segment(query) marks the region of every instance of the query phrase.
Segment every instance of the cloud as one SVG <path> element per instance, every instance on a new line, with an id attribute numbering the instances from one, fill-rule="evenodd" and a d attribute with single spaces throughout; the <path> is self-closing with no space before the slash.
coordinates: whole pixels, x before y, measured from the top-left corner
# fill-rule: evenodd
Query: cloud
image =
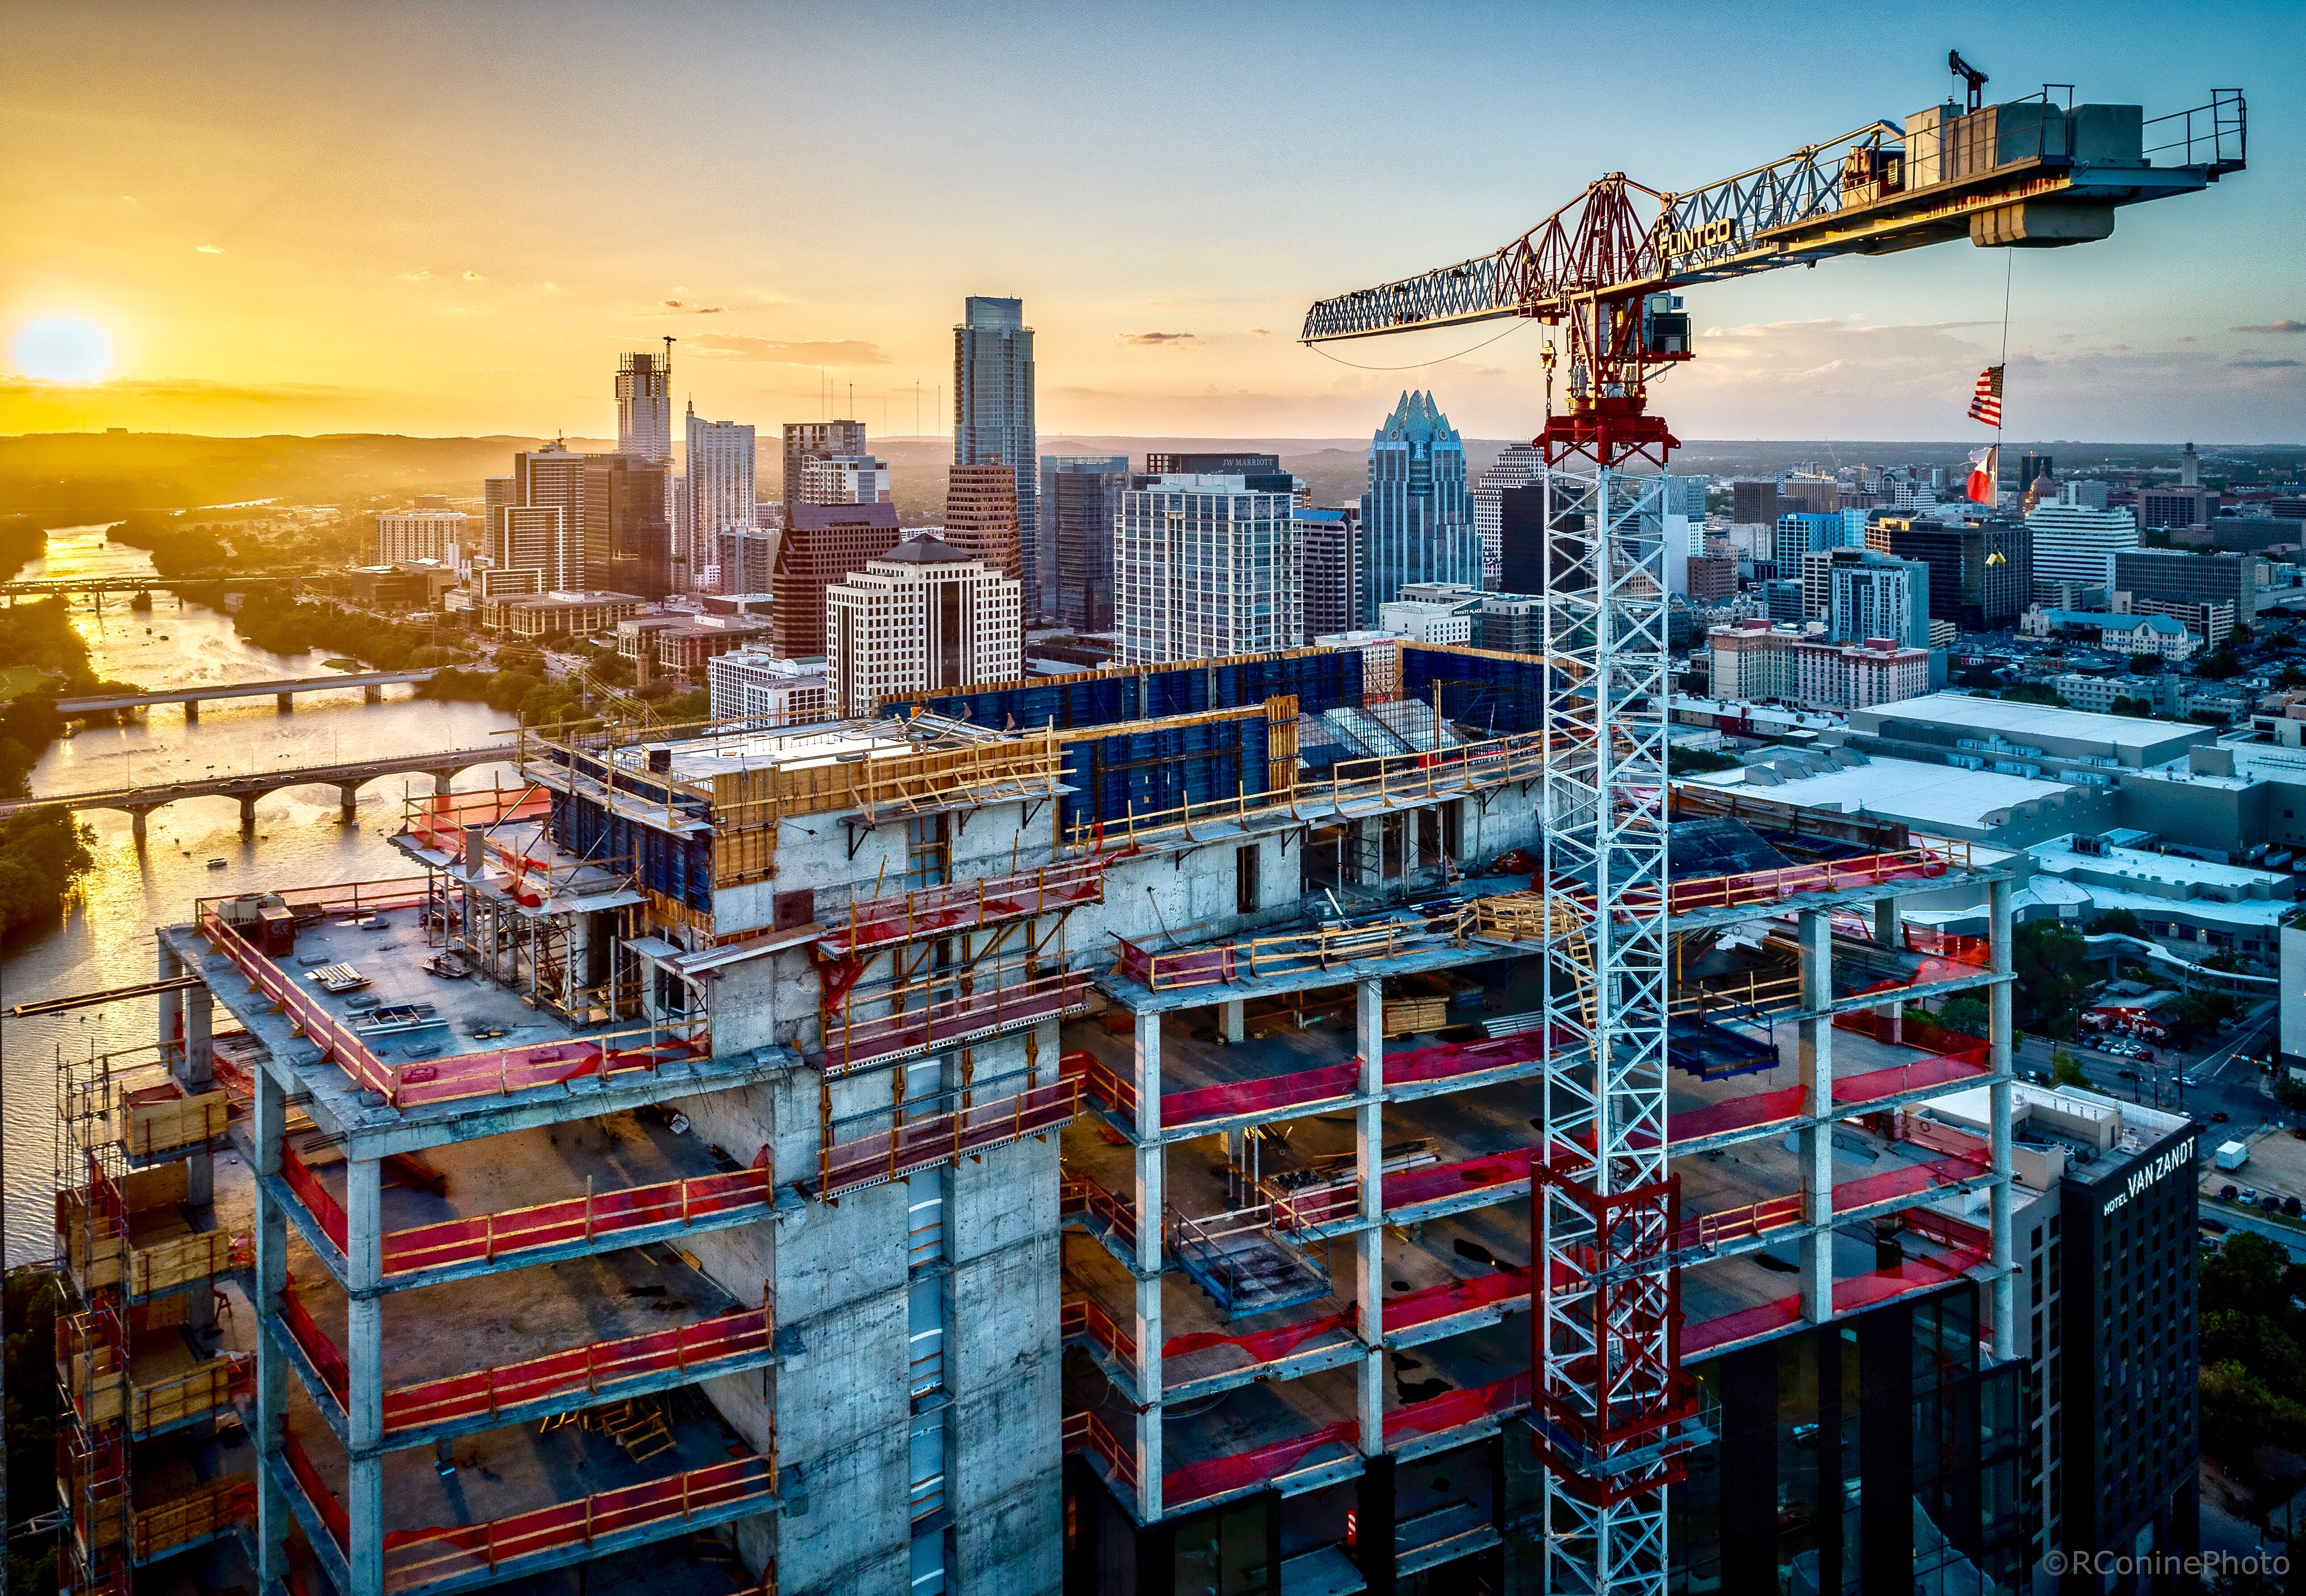
<path id="1" fill-rule="evenodd" d="M 422 282 L 430 280 L 434 275 L 431 271 L 426 269 L 397 274 L 397 280 L 407 282 Z"/>
<path id="2" fill-rule="evenodd" d="M 0 378 L 0 397 L 14 398 L 71 397 L 76 400 L 108 397 L 124 399 L 254 404 L 301 404 L 356 397 L 355 390 L 328 385 L 287 383 L 273 384 L 229 384 L 197 379 L 121 379 L 95 383 L 66 384 L 12 376 Z"/>
<path id="3" fill-rule="evenodd" d="M 1125 346 L 1172 346 L 1197 341 L 1195 335 L 1183 332 L 1145 332 L 1117 334 L 1116 341 Z"/>
<path id="4" fill-rule="evenodd" d="M 684 353 L 705 357 L 806 366 L 863 366 L 889 364 L 889 356 L 876 345 L 862 340 L 813 341 L 784 341 L 742 335 L 706 335 L 683 341 Z"/>
<path id="5" fill-rule="evenodd" d="M 2267 324 L 2236 326 L 2229 329 L 2231 332 L 2259 334 L 2306 334 L 2306 322 L 2295 319 L 2285 318 Z"/>
<path id="6" fill-rule="evenodd" d="M 1247 330 L 1250 336 L 1262 338 L 1271 337 L 1269 329 L 1260 328 L 1251 328 Z"/>
<path id="7" fill-rule="evenodd" d="M 2182 344 L 2191 344 L 2198 341 L 2193 335 L 2180 335 L 2175 341 Z"/>
<path id="8" fill-rule="evenodd" d="M 2231 366 L 2240 369 L 2275 369 L 2298 367 L 2306 363 L 2293 358 L 2261 356 L 2244 356 L 2228 363 Z"/>
<path id="9" fill-rule="evenodd" d="M 690 304 L 677 299 L 666 299 L 660 302 L 661 308 L 680 313 L 705 315 L 723 313 L 726 307 L 719 305 L 701 305 Z"/>
<path id="10" fill-rule="evenodd" d="M 220 246 L 204 244 L 196 246 L 196 252 L 213 254 L 219 254 L 224 252 Z"/>
<path id="11" fill-rule="evenodd" d="M 468 269 L 463 274 L 465 280 L 476 282 L 487 280 L 474 269 Z"/>

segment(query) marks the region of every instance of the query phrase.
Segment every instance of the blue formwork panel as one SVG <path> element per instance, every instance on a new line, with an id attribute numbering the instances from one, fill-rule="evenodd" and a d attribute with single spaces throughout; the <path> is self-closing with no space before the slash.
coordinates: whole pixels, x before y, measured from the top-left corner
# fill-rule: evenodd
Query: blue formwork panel
<path id="1" fill-rule="evenodd" d="M 555 793 L 552 799 L 552 827 L 555 842 L 562 851 L 588 861 L 631 860 L 630 868 L 645 885 L 667 898 L 707 914 L 713 909 L 710 838 L 677 836 L 611 813 L 601 805 L 584 796 Z"/>
<path id="2" fill-rule="evenodd" d="M 1062 811 L 1065 825 L 1123 823 L 1130 815 L 1147 816 L 1246 794 L 1254 796 L 1267 790 L 1269 723 L 1258 714 L 1221 721 L 1141 729 L 1105 737 L 1072 737 L 1063 741 L 1063 778 L 1068 787 Z"/>
<path id="3" fill-rule="evenodd" d="M 1491 734 L 1503 735 L 1536 730 L 1542 726 L 1547 681 L 1546 666 L 1537 658 L 1439 651 L 1405 645 L 1401 651 L 1404 697 L 1431 703 L 1439 687 L 1444 719 Z"/>
<path id="4" fill-rule="evenodd" d="M 1295 696 L 1302 713 L 1362 704 L 1362 655 L 1352 650 L 1309 650 L 1123 670 L 1113 670 L 928 698 L 921 705 L 930 713 L 996 729 L 1055 728 L 1069 730 L 1254 705 L 1274 696 Z M 888 704 L 884 713 L 902 715 L 910 704 Z"/>

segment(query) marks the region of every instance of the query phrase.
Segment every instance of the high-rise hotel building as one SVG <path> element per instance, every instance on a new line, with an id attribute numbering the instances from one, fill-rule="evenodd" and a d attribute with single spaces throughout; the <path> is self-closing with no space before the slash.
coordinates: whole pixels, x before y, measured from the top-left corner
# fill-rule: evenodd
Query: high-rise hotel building
<path id="1" fill-rule="evenodd" d="M 1122 499 L 1115 555 L 1115 626 L 1119 663 L 1138 666 L 1295 648 L 1304 641 L 1304 610 L 1294 499 L 1287 478 L 1174 474 L 1140 476 Z"/>
<path id="2" fill-rule="evenodd" d="M 620 356 L 614 387 L 619 414 L 619 453 L 649 462 L 668 461 L 671 455 L 671 417 L 670 381 L 670 346 L 665 354 L 628 353 Z"/>

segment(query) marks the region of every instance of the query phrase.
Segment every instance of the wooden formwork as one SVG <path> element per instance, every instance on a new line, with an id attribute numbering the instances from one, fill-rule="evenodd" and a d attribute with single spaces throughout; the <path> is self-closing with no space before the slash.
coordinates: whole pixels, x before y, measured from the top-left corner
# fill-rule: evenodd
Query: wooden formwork
<path id="1" fill-rule="evenodd" d="M 221 1088 L 190 1096 L 173 1082 L 128 1093 L 115 1105 L 112 1129 L 115 1139 L 133 1156 L 141 1158 L 202 1146 L 226 1135 L 229 1106 L 229 1097 Z"/>
<path id="2" fill-rule="evenodd" d="M 252 1517 L 256 1509 L 256 1482 L 243 1475 L 226 1475 L 205 1483 L 186 1495 L 135 1513 L 133 1557 L 141 1563 L 162 1555 L 174 1548 L 197 1542 Z"/>

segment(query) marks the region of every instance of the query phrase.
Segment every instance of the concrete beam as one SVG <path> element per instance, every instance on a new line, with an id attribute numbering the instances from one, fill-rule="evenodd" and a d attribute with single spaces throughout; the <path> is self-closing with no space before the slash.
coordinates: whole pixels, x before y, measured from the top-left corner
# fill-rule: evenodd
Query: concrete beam
<path id="1" fill-rule="evenodd" d="M 1161 1349 L 1164 1340 L 1162 1285 L 1165 1150 L 1158 1143 L 1162 1082 L 1159 1013 L 1137 1014 L 1132 1070 L 1141 1124 L 1154 1142 L 1133 1148 L 1137 1235 L 1134 1331 L 1139 1357 L 1135 1383 L 1139 1392 L 1157 1394 L 1164 1388 Z M 1157 1398 L 1134 1417 L 1138 1488 L 1136 1506 L 1140 1523 L 1152 1524 L 1162 1517 L 1163 1413 Z"/>

